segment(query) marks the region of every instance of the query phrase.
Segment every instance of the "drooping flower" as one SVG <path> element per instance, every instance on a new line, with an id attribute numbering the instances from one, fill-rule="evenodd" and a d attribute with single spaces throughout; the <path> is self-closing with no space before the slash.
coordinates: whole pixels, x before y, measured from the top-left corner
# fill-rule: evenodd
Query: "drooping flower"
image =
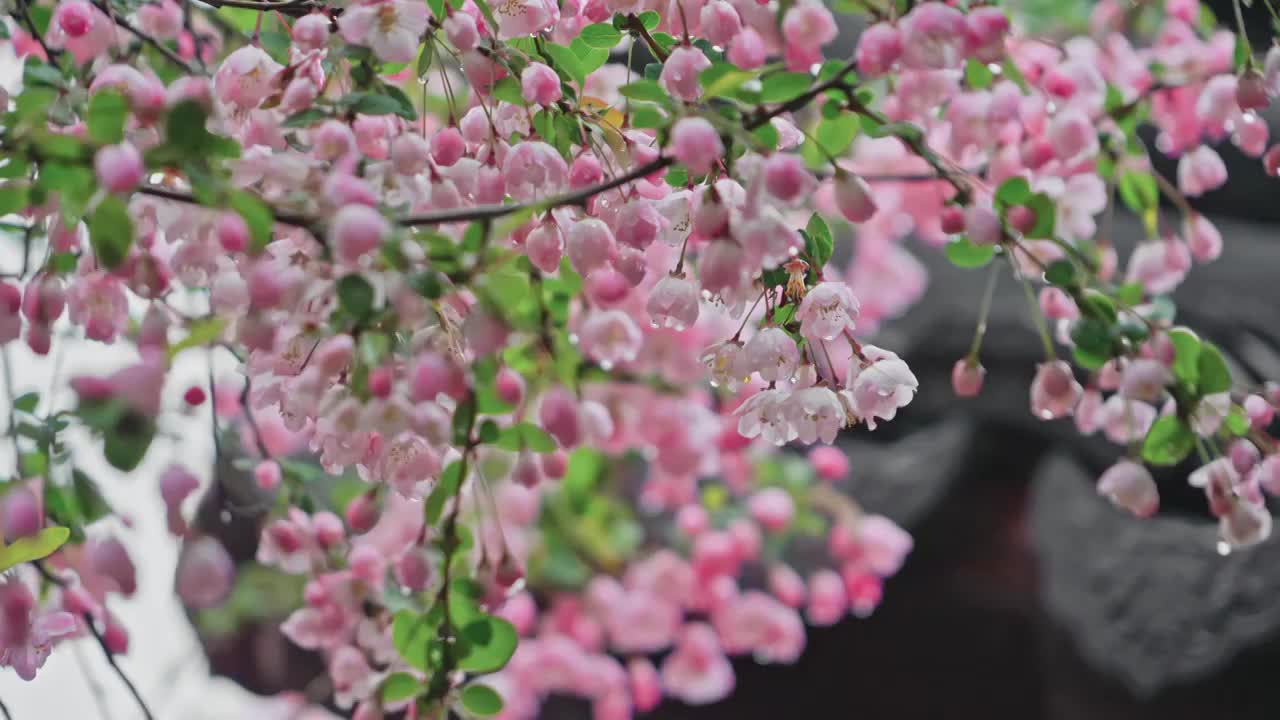
<path id="1" fill-rule="evenodd" d="M 1059 360 L 1039 364 L 1031 388 L 1031 406 L 1033 414 L 1040 419 L 1049 420 L 1064 417 L 1071 414 L 1083 393 L 1083 388 L 1075 379 L 1070 366 Z"/>
<path id="2" fill-rule="evenodd" d="M 854 318 L 858 316 L 859 302 L 845 283 L 828 281 L 820 283 L 809 290 L 800 304 L 794 317 L 801 322 L 801 334 L 810 339 L 825 340 L 830 341 L 842 335 L 845 331 L 854 329 Z"/>
<path id="3" fill-rule="evenodd" d="M 846 382 L 847 392 L 853 412 L 867 423 L 868 428 L 874 430 L 877 419 L 893 420 L 898 409 L 910 403 L 918 386 L 918 381 L 906 363 L 894 353 L 868 344 L 862 348 L 866 359 L 856 371 L 852 369 Z"/>
<path id="4" fill-rule="evenodd" d="M 1098 493 L 1106 497 L 1116 506 L 1125 510 L 1138 517 L 1149 517 L 1155 513 L 1159 505 L 1159 494 L 1151 473 L 1141 464 L 1127 460 L 1121 460 L 1106 470 L 1099 478 L 1097 485 Z"/>

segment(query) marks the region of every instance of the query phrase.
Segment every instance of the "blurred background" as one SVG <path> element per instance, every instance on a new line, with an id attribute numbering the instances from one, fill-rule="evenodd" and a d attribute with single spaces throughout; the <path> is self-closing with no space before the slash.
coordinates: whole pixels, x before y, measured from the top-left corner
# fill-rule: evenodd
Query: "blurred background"
<path id="1" fill-rule="evenodd" d="M 1027 390 L 1039 348 L 1019 289 L 1007 281 L 998 291 L 982 356 L 988 384 L 979 398 L 958 402 L 949 390 L 949 369 L 968 349 L 985 275 L 951 268 L 938 252 L 914 246 L 932 276 L 925 298 L 905 317 L 884 327 L 884 345 L 900 349 L 920 379 L 921 392 L 895 422 L 874 433 L 854 433 L 840 439 L 853 464 L 844 487 L 871 511 L 887 514 L 912 532 L 917 542 L 904 570 L 886 584 L 884 601 L 873 617 L 810 631 L 806 653 L 796 665 L 763 667 L 739 659 L 737 689 L 727 701 L 700 709 L 667 702 L 648 717 L 676 720 L 859 716 L 873 718 L 1098 719 L 1280 718 L 1280 538 L 1232 555 L 1220 556 L 1201 491 L 1186 486 L 1187 466 L 1159 474 L 1162 507 L 1156 518 L 1140 522 L 1116 511 L 1094 494 L 1094 479 L 1120 452 L 1105 441 L 1081 438 L 1068 423 L 1037 423 L 1028 412 Z M 172 595 L 177 548 L 166 534 L 154 475 L 176 458 L 214 474 L 207 418 L 187 418 L 129 479 L 103 466 L 95 476 L 115 508 L 130 508 L 132 530 L 121 534 L 139 560 L 139 591 L 133 600 L 112 607 L 132 633 L 129 653 L 120 661 L 160 718 L 299 718 L 300 698 L 264 702 L 242 689 L 304 692 L 316 661 L 289 652 L 277 636 L 252 630 L 211 647 L 204 644 Z M 1180 319 L 1223 347 L 1239 376 L 1255 381 L 1280 377 L 1280 250 L 1275 237 L 1280 183 L 1264 175 L 1260 163 L 1223 144 L 1232 180 L 1195 203 L 1221 230 L 1227 246 L 1219 261 L 1195 269 L 1178 293 Z M 16 718 L 135 717 L 138 712 L 96 651 L 74 642 L 53 655 L 36 683 L 24 684 L 10 673 L 0 674 L 0 695 Z M 107 371 L 130 359 L 128 350 L 87 343 L 64 352 L 58 366 L 11 346 L 18 393 L 49 388 L 51 378 Z M 1028 18 L 1054 34 L 1087 23 L 1089 1 L 1021 0 Z M 1245 12 L 1257 48 L 1270 45 L 1267 13 L 1259 2 Z M 1112 231 L 1123 258 L 1143 231 L 1122 212 Z M 186 356 L 172 383 L 199 383 L 207 371 L 207 358 Z M 586 706 L 555 699 L 543 711 L 546 718 L 586 717 Z M 228 524 L 226 532 L 252 549 L 253 527 Z M 12 78 L 16 59 L 0 56 L 0 79 Z M 858 28 L 849 26 L 840 51 L 851 54 Z M 1231 2 L 1207 3 L 1220 18 L 1230 18 Z M 287 668 L 274 676 L 259 672 L 261 662 Z M 0 263 L 12 264 L 12 248 L 0 245 Z M 1273 137 L 1280 136 L 1280 117 L 1269 117 Z M 1171 177 L 1172 162 L 1158 168 Z"/>

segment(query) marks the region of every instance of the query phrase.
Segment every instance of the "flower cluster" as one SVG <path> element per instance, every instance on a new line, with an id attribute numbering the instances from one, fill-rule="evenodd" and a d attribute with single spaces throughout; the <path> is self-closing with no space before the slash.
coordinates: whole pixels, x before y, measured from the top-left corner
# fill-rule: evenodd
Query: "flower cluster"
<path id="1" fill-rule="evenodd" d="M 1258 114 L 1280 91 L 1280 48 L 1256 60 L 1246 38 L 1202 22 L 1196 3 L 1096 4 L 1087 32 L 1063 39 L 1026 34 L 997 6 L 931 0 L 872 15 L 849 61 L 823 58 L 838 33 L 834 11 L 818 1 L 518 0 L 180 3 L 58 0 L 18 4 L 3 27 L 24 64 L 22 91 L 0 95 L 0 209 L 21 247 L 20 269 L 0 279 L 0 340 L 47 356 L 63 336 L 136 348 L 136 359 L 109 375 L 71 378 L 76 407 L 60 409 L 33 393 L 10 399 L 20 470 L 4 485 L 0 570 L 22 565 L 0 588 L 0 663 L 30 680 L 60 638 L 91 633 L 108 652 L 125 652 L 129 634 L 106 610 L 107 597 L 134 593 L 137 572 L 123 544 L 95 522 L 114 511 L 59 439 L 74 424 L 101 439 L 103 459 L 123 473 L 138 468 L 171 418 L 212 417 L 215 446 L 245 477 L 213 477 L 229 513 L 265 514 L 253 564 L 237 566 L 216 532 L 187 516 L 206 472 L 177 457 L 157 476 L 168 531 L 183 544 L 174 584 L 181 600 L 207 622 L 276 619 L 291 642 L 324 658 L 336 706 L 367 720 L 392 712 L 530 718 L 551 692 L 587 698 L 601 720 L 625 719 L 668 698 L 696 705 L 724 698 L 735 685 L 730 655 L 790 664 L 804 651 L 806 629 L 870 613 L 911 549 L 910 535 L 840 492 L 850 461 L 831 445 L 845 431 L 873 431 L 908 410 L 920 383 L 903 357 L 872 342 L 879 327 L 921 298 L 928 276 L 905 242 L 912 237 L 964 268 L 990 267 L 971 352 L 955 363 L 953 391 L 966 398 L 982 392 L 981 348 L 995 280 L 1006 271 L 1023 286 L 1046 354 L 1029 389 L 1031 415 L 1102 433 L 1128 453 L 1098 480 L 1099 493 L 1141 518 L 1157 513 L 1160 495 L 1148 465 L 1176 465 L 1197 451 L 1204 463 L 1189 479 L 1204 489 L 1225 550 L 1265 540 L 1272 523 L 1261 492 L 1280 492 L 1280 449 L 1269 434 L 1279 395 L 1241 387 L 1215 344 L 1175 322 L 1170 294 L 1193 267 L 1223 253 L 1223 237 L 1190 203 L 1228 180 L 1216 145 L 1229 141 L 1276 174 L 1280 159 Z M 175 388 L 174 367 L 196 347 L 237 363 L 243 377 Z M 1140 216 L 1147 236 L 1123 261 L 1098 219 L 1118 202 Z M 292 593 L 280 618 L 236 594 L 250 579 Z M 1176 179 L 1164 179 L 1151 163 L 1137 129 L 1154 126 L 1157 151 L 1179 159 Z M 1170 224 L 1158 204 L 1164 194 L 1182 216 Z"/>

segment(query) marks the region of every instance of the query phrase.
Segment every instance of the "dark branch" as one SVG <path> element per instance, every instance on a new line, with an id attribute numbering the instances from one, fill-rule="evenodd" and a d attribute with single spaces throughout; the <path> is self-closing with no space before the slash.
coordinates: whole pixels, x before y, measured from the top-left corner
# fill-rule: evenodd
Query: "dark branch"
<path id="1" fill-rule="evenodd" d="M 126 686 L 141 710 L 145 720 L 154 720 L 154 716 L 134 684 L 120 666 L 116 663 L 114 655 L 107 644 L 105 639 L 95 626 L 93 617 L 86 612 L 83 616 L 84 624 L 97 642 L 103 653 L 106 660 L 116 674 Z M 32 564 L 44 579 L 63 588 L 67 585 L 67 581 L 51 572 L 41 561 L 36 561 Z"/>
<path id="2" fill-rule="evenodd" d="M 188 65 L 183 59 L 167 47 L 134 26 L 99 0 L 93 0 L 93 5 L 113 20 L 115 24 L 131 34 L 143 43 L 157 50 L 161 55 L 187 73 L 191 75 L 203 75 L 201 71 Z"/>

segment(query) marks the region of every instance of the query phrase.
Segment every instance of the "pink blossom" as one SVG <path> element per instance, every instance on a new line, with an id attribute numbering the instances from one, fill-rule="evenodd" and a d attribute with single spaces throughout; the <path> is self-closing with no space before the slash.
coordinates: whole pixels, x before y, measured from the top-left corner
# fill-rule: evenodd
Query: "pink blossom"
<path id="1" fill-rule="evenodd" d="M 283 68 L 280 64 L 275 62 L 266 52 L 253 45 L 245 45 L 228 55 L 214 76 L 214 90 L 219 100 L 243 109 L 249 109 L 257 106 L 271 94 L 276 76 Z"/>
<path id="2" fill-rule="evenodd" d="M 679 606 L 663 598 L 641 591 L 631 591 L 621 595 L 607 609 L 606 621 L 612 649 L 623 654 L 651 653 L 662 650 L 669 646 L 674 639 L 681 622 L 682 614 Z"/>
<path id="3" fill-rule="evenodd" d="M 868 429 L 875 429 L 877 419 L 893 420 L 898 409 L 910 403 L 918 386 L 918 381 L 907 365 L 894 353 L 868 344 L 862 348 L 866 359 L 856 372 L 851 371 L 846 385 L 853 412 L 867 423 Z"/>
<path id="4" fill-rule="evenodd" d="M 845 283 L 837 282 L 823 282 L 811 288 L 800 304 L 795 316 L 801 323 L 801 333 L 808 338 L 829 341 L 855 328 L 854 321 L 858 313 L 859 303 Z"/>
<path id="5" fill-rule="evenodd" d="M 373 208 L 360 204 L 352 204 L 342 207 L 334 217 L 329 232 L 329 241 L 337 256 L 346 263 L 354 265 L 378 248 L 391 230 L 390 224 L 384 216 Z"/>
<path id="6" fill-rule="evenodd" d="M 811 387 L 795 391 L 784 403 L 782 412 L 795 438 L 806 444 L 811 444 L 820 440 L 825 443 L 833 443 L 840 430 L 849 422 L 845 408 L 836 392 L 826 387 Z M 887 419 L 893 418 L 891 411 Z M 874 422 L 869 424 L 874 429 Z"/>
<path id="7" fill-rule="evenodd" d="M 795 505 L 791 495 L 781 488 L 774 487 L 764 489 L 751 496 L 748 503 L 749 510 L 753 518 L 765 529 L 774 532 L 782 531 L 790 524 L 795 512 Z"/>
<path id="8" fill-rule="evenodd" d="M 1184 235 L 1188 249 L 1193 257 L 1199 262 L 1209 262 L 1218 258 L 1222 251 L 1223 243 L 1222 236 L 1214 224 L 1202 215 L 1195 213 L 1186 218 L 1184 222 Z"/>
<path id="9" fill-rule="evenodd" d="M 510 0 L 494 5 L 498 24 L 498 36 L 503 39 L 533 35 L 553 24 L 559 19 L 560 13 L 558 4 L 552 0 Z"/>
<path id="10" fill-rule="evenodd" d="M 643 341 L 643 337 L 639 328 L 629 315 L 619 310 L 605 310 L 592 312 L 583 323 L 579 330 L 580 343 L 584 353 L 598 362 L 606 369 L 634 360 L 639 352 Z"/>
<path id="11" fill-rule="evenodd" d="M 767 327 L 756 333 L 746 344 L 743 349 L 742 367 L 747 373 L 758 372 L 761 378 L 767 382 L 773 382 L 790 379 L 800 364 L 800 354 L 795 342 L 781 329 L 774 327 Z"/>
<path id="12" fill-rule="evenodd" d="M 103 55 L 117 39 L 115 24 L 101 10 L 82 0 L 65 0 L 56 4 L 53 17 L 50 21 L 46 41 L 52 49 L 64 49 L 71 53 L 78 64 L 86 64 Z"/>
<path id="13" fill-rule="evenodd" d="M 753 27 L 745 27 L 731 40 L 727 55 L 728 60 L 737 66 L 747 70 L 755 69 L 761 67 L 767 58 L 767 51 L 762 37 Z"/>
<path id="14" fill-rule="evenodd" d="M 101 147 L 95 155 L 94 164 L 95 172 L 99 183 L 109 191 L 115 193 L 128 193 L 140 184 L 144 176 L 144 167 L 141 154 L 129 142 Z"/>
<path id="15" fill-rule="evenodd" d="M 834 447 L 826 446 L 818 446 L 811 449 L 808 454 L 808 458 L 819 478 L 831 482 L 836 482 L 842 480 L 847 476 L 849 468 L 849 460 L 844 452 Z"/>
<path id="16" fill-rule="evenodd" d="M 479 34 L 475 18 L 471 14 L 464 12 L 456 12 L 450 14 L 443 22 L 443 27 L 447 39 L 459 51 L 465 53 L 474 49 L 479 41 Z"/>
<path id="17" fill-rule="evenodd" d="M 959 10 L 939 2 L 926 2 L 918 5 L 902 19 L 899 25 L 902 36 L 902 61 L 905 67 L 922 70 L 939 70 L 957 67 L 963 58 L 966 38 L 965 16 Z"/>
<path id="18" fill-rule="evenodd" d="M 1031 406 L 1033 414 L 1040 419 L 1049 420 L 1064 417 L 1071 413 L 1080 399 L 1083 392 L 1082 386 L 1076 381 L 1069 365 L 1059 359 L 1039 364 L 1031 388 Z"/>
<path id="19" fill-rule="evenodd" d="M 662 685 L 668 695 L 693 705 L 703 705 L 720 700 L 733 690 L 733 667 L 724 655 L 714 630 L 704 623 L 691 623 L 686 625 L 676 644 L 676 649 L 662 661 Z"/>
<path id="20" fill-rule="evenodd" d="M 698 48 L 688 45 L 682 45 L 673 49 L 664 64 L 658 81 L 674 98 L 687 102 L 693 102 L 701 98 L 702 90 L 699 80 L 699 74 L 711 66 L 711 61 Z"/>
<path id="21" fill-rule="evenodd" d="M 1154 480 L 1149 472 L 1143 465 L 1127 460 L 1121 460 L 1106 470 L 1099 479 L 1097 485 L 1098 493 L 1106 497 L 1116 506 L 1124 509 L 1138 517 L 1149 517 L 1155 513 L 1159 504 L 1159 496 Z"/>
<path id="22" fill-rule="evenodd" d="M 709 122 L 699 117 L 687 117 L 681 119 L 673 126 L 671 135 L 672 151 L 677 160 L 685 164 L 693 175 L 705 175 L 725 151 L 719 135 Z"/>
<path id="23" fill-rule="evenodd" d="M 834 40 L 838 31 L 833 15 L 823 4 L 810 0 L 802 0 L 786 11 L 781 27 L 784 38 L 788 46 L 813 47 L 820 47 L 828 44 Z"/>
<path id="24" fill-rule="evenodd" d="M 1177 171 L 1178 188 L 1185 194 L 1194 197 L 1221 187 L 1227 181 L 1227 169 L 1219 154 L 1207 145 L 1202 145 L 1183 156 L 1179 161 Z"/>
<path id="25" fill-rule="evenodd" d="M 139 25 L 144 31 L 160 40 L 173 40 L 177 38 L 183 29 L 182 20 L 182 10 L 174 0 L 162 0 L 158 2 L 149 2 L 139 7 L 137 11 Z"/>
<path id="26" fill-rule="evenodd" d="M 346 42 L 371 48 L 378 58 L 387 62 L 408 63 L 415 59 L 423 35 L 431 18 L 426 4 L 405 0 L 376 0 L 350 6 L 338 18 L 339 31 Z"/>
<path id="27" fill-rule="evenodd" d="M 810 623 L 819 627 L 832 625 L 838 622 L 848 610 L 846 590 L 844 582 L 839 574 L 830 570 L 819 570 L 810 576 L 808 588 L 808 604 L 806 615 Z"/>
<path id="28" fill-rule="evenodd" d="M 541 63 L 530 63 L 521 74 L 522 97 L 527 102 L 544 106 L 549 106 L 561 99 L 561 86 L 559 76 L 549 67 Z"/>
<path id="29" fill-rule="evenodd" d="M 4 622 L 0 626 L 0 667 L 12 667 L 21 679 L 29 682 L 33 680 L 51 652 L 54 643 L 60 639 L 75 635 L 78 630 L 76 619 L 71 613 L 62 611 L 42 612 L 35 609 L 35 601 L 29 589 L 18 579 L 11 577 L 0 582 L 0 616 Z"/>
<path id="30" fill-rule="evenodd" d="M 877 210 L 877 205 L 872 195 L 870 188 L 862 178 L 852 173 L 838 170 L 833 184 L 835 203 L 842 214 L 851 222 L 859 223 L 869 221 Z"/>
<path id="31" fill-rule="evenodd" d="M 655 327 L 668 327 L 678 331 L 683 331 L 695 323 L 699 314 L 700 300 L 697 287 L 683 276 L 667 275 L 660 280 L 650 292 L 646 308 Z"/>
<path id="32" fill-rule="evenodd" d="M 897 28 L 888 23 L 881 22 L 866 28 L 859 37 L 856 56 L 858 71 L 868 77 L 876 77 L 888 72 L 902 54 L 902 36 Z"/>
<path id="33" fill-rule="evenodd" d="M 963 358 L 957 361 L 952 369 L 951 380 L 953 391 L 958 397 L 975 397 L 981 392 L 986 372 L 985 368 L 975 360 L 970 358 Z"/>
<path id="34" fill-rule="evenodd" d="M 218 606 L 227 598 L 232 589 L 235 575 L 235 567 L 229 554 L 217 539 L 210 537 L 201 537 L 185 544 L 180 555 L 176 572 L 176 588 L 179 596 L 187 607 L 194 609 L 206 609 Z"/>
<path id="35" fill-rule="evenodd" d="M 1184 243 L 1173 237 L 1167 237 L 1161 240 L 1140 242 L 1129 259 L 1125 278 L 1127 282 L 1140 282 L 1150 294 L 1162 294 L 1171 291 L 1182 282 L 1192 263 L 1190 251 Z"/>
<path id="36" fill-rule="evenodd" d="M 320 12 L 314 12 L 297 19 L 291 29 L 291 36 L 294 43 L 301 48 L 311 50 L 318 50 L 326 45 L 329 37 L 330 29 L 330 19 Z"/>
<path id="37" fill-rule="evenodd" d="M 529 201 L 541 197 L 548 197 L 561 191 L 566 187 L 568 176 L 568 167 L 564 160 L 555 149 L 543 142 L 523 142 L 509 150 L 503 164 L 503 177 L 509 195 L 521 201 Z"/>
<path id="38" fill-rule="evenodd" d="M 725 652 L 732 654 L 751 653 L 759 663 L 790 663 L 796 661 L 803 650 L 805 640 L 803 624 L 797 612 L 771 596 L 759 591 L 749 591 L 727 601 L 712 614 L 712 622 L 721 639 Z"/>

